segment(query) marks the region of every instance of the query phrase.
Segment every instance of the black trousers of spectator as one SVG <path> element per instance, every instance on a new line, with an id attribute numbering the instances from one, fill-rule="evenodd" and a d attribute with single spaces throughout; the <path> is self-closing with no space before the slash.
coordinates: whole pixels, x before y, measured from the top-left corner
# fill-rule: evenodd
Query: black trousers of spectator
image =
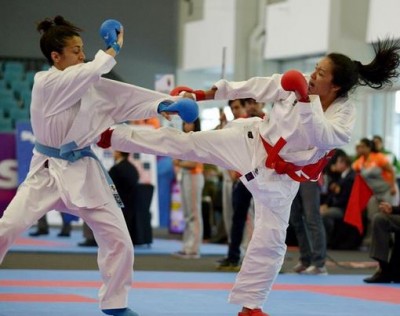
<path id="1" fill-rule="evenodd" d="M 400 279 L 400 214 L 390 214 L 378 213 L 373 217 L 372 226 L 372 238 L 370 250 L 370 257 L 373 258 L 381 263 L 387 263 L 391 271 L 390 273 L 397 278 Z M 395 237 L 393 246 L 391 248 L 391 241 L 393 232 Z"/>
<path id="2" fill-rule="evenodd" d="M 241 256 L 241 252 L 240 248 L 242 241 L 249 208 L 251 202 L 252 196 L 251 194 L 241 181 L 238 181 L 233 184 L 232 198 L 233 212 L 231 232 L 230 233 L 231 241 L 229 245 L 228 256 L 228 260 L 232 262 L 239 263 Z"/>

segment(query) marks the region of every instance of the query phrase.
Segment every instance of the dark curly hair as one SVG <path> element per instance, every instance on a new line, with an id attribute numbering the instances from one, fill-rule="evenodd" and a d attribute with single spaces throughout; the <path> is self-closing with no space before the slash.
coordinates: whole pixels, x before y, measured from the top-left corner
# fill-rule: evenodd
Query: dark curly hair
<path id="1" fill-rule="evenodd" d="M 55 51 L 61 53 L 66 44 L 66 40 L 72 37 L 76 36 L 80 37 L 79 33 L 83 31 L 81 28 L 77 27 L 65 19 L 61 16 L 57 16 L 52 19 L 48 18 L 42 21 L 37 24 L 37 29 L 42 35 L 40 41 L 40 47 L 43 54 L 46 58 L 50 65 L 53 65 L 53 61 L 51 57 L 51 52 Z"/>

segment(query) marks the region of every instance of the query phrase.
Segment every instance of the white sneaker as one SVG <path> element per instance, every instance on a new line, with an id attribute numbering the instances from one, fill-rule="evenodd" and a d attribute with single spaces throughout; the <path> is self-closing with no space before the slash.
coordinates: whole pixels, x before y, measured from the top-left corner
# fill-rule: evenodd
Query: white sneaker
<path id="1" fill-rule="evenodd" d="M 301 273 L 305 271 L 309 266 L 305 266 L 302 262 L 299 262 L 292 268 L 293 272 L 297 273 Z"/>
<path id="2" fill-rule="evenodd" d="M 310 266 L 302 272 L 301 273 L 301 274 L 308 275 L 328 275 L 328 272 L 325 266 L 321 267 L 317 267 L 314 265 L 312 265 Z"/>

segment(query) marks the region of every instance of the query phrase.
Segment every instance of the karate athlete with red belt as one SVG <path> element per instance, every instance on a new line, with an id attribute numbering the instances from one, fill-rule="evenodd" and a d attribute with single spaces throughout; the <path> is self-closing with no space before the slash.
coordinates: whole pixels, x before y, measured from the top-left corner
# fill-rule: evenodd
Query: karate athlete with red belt
<path id="1" fill-rule="evenodd" d="M 127 307 L 128 292 L 132 285 L 133 247 L 122 212 L 118 204 L 119 198 L 110 178 L 92 151 L 90 145 L 96 142 L 99 134 L 112 124 L 130 119 L 141 119 L 155 116 L 162 111 L 180 112 L 180 108 L 187 103 L 167 95 L 126 84 L 102 78 L 101 75 L 109 72 L 116 63 L 115 58 L 123 45 L 123 33 L 122 26 L 114 20 L 106 21 L 101 29 L 108 48 L 104 51 L 99 50 L 93 61 L 84 63 L 83 43 L 79 34 L 81 30 L 59 15 L 53 19 L 46 19 L 37 26 L 42 35 L 40 43 L 42 51 L 52 67 L 47 71 L 38 72 L 35 76 L 32 94 L 31 115 L 31 122 L 36 141 L 34 153 L 29 173 L 5 211 L 0 221 L 0 262 L 2 261 L 9 247 L 21 233 L 49 211 L 53 209 L 62 209 L 80 217 L 91 227 L 99 247 L 98 262 L 103 281 L 99 294 L 100 307 L 105 314 L 117 316 L 138 316 L 135 312 Z"/>
<path id="2" fill-rule="evenodd" d="M 286 249 L 285 240 L 291 204 L 298 190 L 300 181 L 317 180 L 322 169 L 329 158 L 331 150 L 349 143 L 355 119 L 355 107 L 347 95 L 352 88 L 362 84 L 379 89 L 399 74 L 396 69 L 399 64 L 399 43 L 388 40 L 375 45 L 376 57 L 370 65 L 364 65 L 341 54 L 333 53 L 321 59 L 318 63 L 308 82 L 303 75 L 296 71 L 290 71 L 282 75 L 254 78 L 241 82 L 218 81 L 211 90 L 203 91 L 182 87 L 176 88 L 173 93 L 195 98 L 199 101 L 206 99 L 223 99 L 252 98 L 259 102 L 275 102 L 271 111 L 266 119 L 255 118 L 235 121 L 230 128 L 186 134 L 174 129 L 167 128 L 151 131 L 134 131 L 128 126 L 118 126 L 113 130 L 106 131 L 102 136 L 102 147 L 110 145 L 117 150 L 142 152 L 159 155 L 167 155 L 175 158 L 215 164 L 228 169 L 236 170 L 242 174 L 241 179 L 253 196 L 255 205 L 255 225 L 253 234 L 235 283 L 229 297 L 229 302 L 243 306 L 239 316 L 266 316 L 262 309 L 283 262 Z"/>

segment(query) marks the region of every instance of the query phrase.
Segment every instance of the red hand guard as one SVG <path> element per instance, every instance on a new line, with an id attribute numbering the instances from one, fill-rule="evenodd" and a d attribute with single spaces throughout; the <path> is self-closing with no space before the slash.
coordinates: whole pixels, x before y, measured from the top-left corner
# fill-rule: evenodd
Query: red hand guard
<path id="1" fill-rule="evenodd" d="M 308 84 L 305 78 L 302 73 L 296 70 L 290 70 L 286 72 L 282 76 L 281 80 L 281 84 L 284 90 L 288 91 L 292 91 L 296 93 L 299 102 L 309 102 L 308 91 Z"/>
<path id="2" fill-rule="evenodd" d="M 201 101 L 205 100 L 205 92 L 202 90 L 193 90 L 192 88 L 185 86 L 177 86 L 177 87 L 172 90 L 171 89 L 170 95 L 173 96 L 178 96 L 181 92 L 185 92 L 192 93 L 195 95 L 196 99 L 196 101 Z"/>
<path id="3" fill-rule="evenodd" d="M 171 89 L 170 95 L 173 96 L 180 96 L 178 95 L 182 92 L 186 92 L 193 93 L 193 89 L 189 88 L 191 87 L 183 86 L 179 86 L 175 87 L 172 91 Z"/>
<path id="4" fill-rule="evenodd" d="M 100 136 L 100 140 L 97 143 L 98 146 L 102 148 L 106 149 L 110 147 L 111 147 L 111 138 L 113 131 L 113 130 L 109 128 L 110 129 L 105 130 Z"/>

